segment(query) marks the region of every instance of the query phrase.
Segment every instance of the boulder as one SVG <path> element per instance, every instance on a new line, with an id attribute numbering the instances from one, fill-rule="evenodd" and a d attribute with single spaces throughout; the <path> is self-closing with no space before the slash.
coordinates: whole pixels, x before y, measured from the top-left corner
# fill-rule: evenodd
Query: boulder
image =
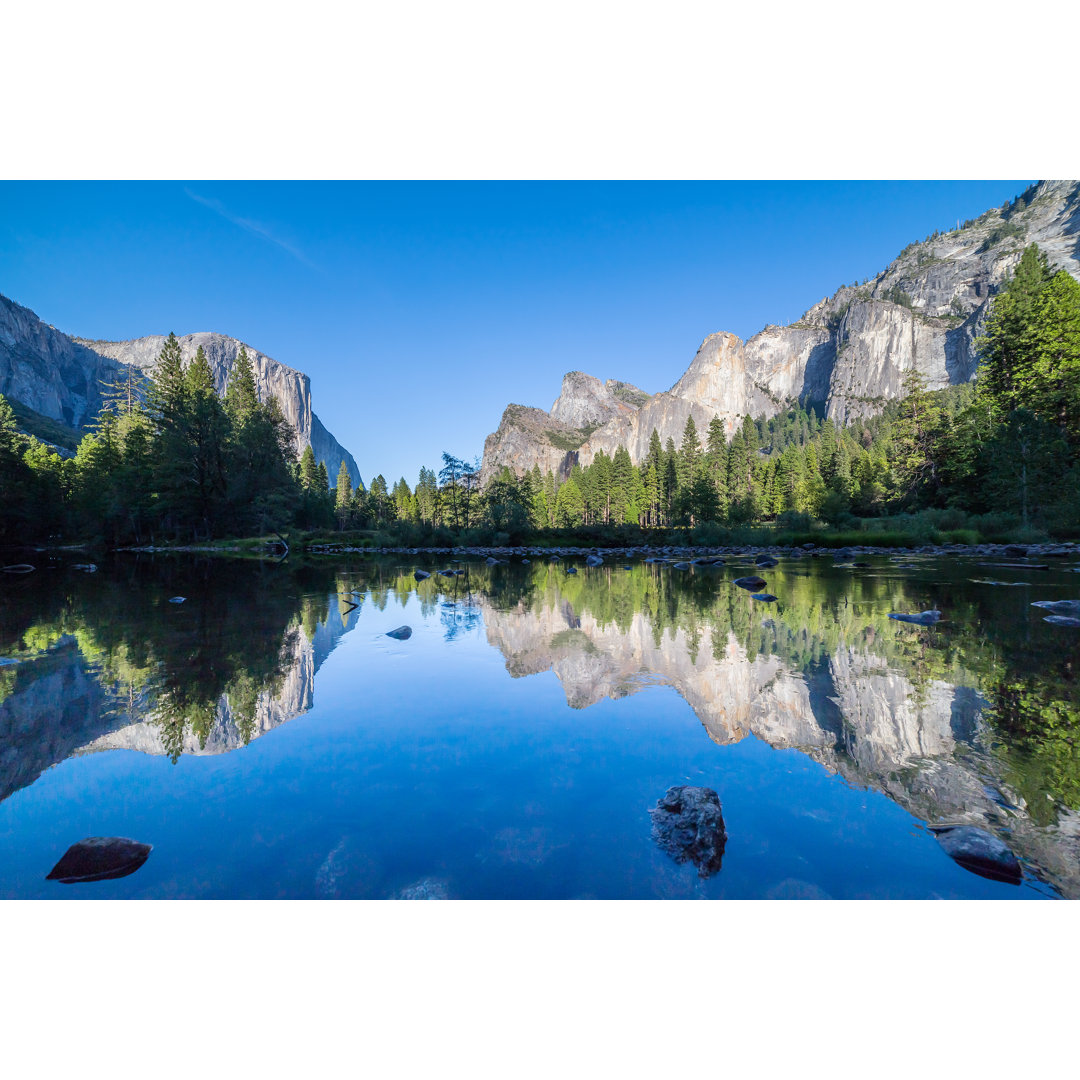
<path id="1" fill-rule="evenodd" d="M 1043 620 L 1054 625 L 1072 627 L 1080 627 L 1080 618 L 1070 616 L 1058 615 L 1046 616 Z"/>
<path id="2" fill-rule="evenodd" d="M 71 846 L 47 876 L 47 880 L 54 880 L 66 884 L 114 879 L 127 876 L 135 872 L 146 862 L 153 846 L 122 837 L 89 837 Z"/>
<path id="3" fill-rule="evenodd" d="M 597 555 L 588 555 L 585 561 L 587 566 L 594 567 L 599 566 L 603 564 L 603 559 Z"/>
<path id="4" fill-rule="evenodd" d="M 573 566 L 569 566 L 565 569 L 567 574 L 577 574 L 577 569 Z"/>
<path id="5" fill-rule="evenodd" d="M 170 598 L 168 602 L 174 604 L 181 604 L 185 602 L 187 598 L 180 596 L 175 596 L 177 597 Z"/>
<path id="6" fill-rule="evenodd" d="M 720 870 L 727 837 L 718 794 L 710 788 L 681 785 L 671 787 L 649 812 L 652 820 L 652 837 L 659 847 L 679 863 L 691 862 L 697 867 L 700 878 L 708 878 Z"/>
<path id="7" fill-rule="evenodd" d="M 1016 545 L 1011 544 L 1005 546 L 1003 554 L 1010 557 L 1026 557 L 1028 553 L 1028 550 L 1026 546 Z"/>
<path id="8" fill-rule="evenodd" d="M 672 568 L 678 570 L 685 570 L 689 569 L 689 564 L 685 562 L 677 562 L 672 564 Z"/>
<path id="9" fill-rule="evenodd" d="M 761 554 L 755 560 L 755 565 L 762 568 L 771 568 L 778 565 L 778 560 L 771 556 Z"/>
<path id="10" fill-rule="evenodd" d="M 411 637 L 412 632 L 411 627 L 404 625 L 386 633 L 386 636 L 399 640 L 406 640 Z"/>
<path id="11" fill-rule="evenodd" d="M 1038 607 L 1049 611 L 1057 615 L 1067 615 L 1080 616 L 1080 601 L 1074 600 L 1060 600 L 1058 601 L 1039 601 L 1033 602 L 1031 606 Z"/>
<path id="12" fill-rule="evenodd" d="M 906 613 L 889 613 L 888 617 L 895 620 L 918 625 L 931 626 L 937 623 L 941 617 L 941 611 L 936 609 L 932 609 L 924 612 L 914 614 Z"/>
<path id="13" fill-rule="evenodd" d="M 422 570 L 414 570 L 414 576 L 415 580 L 419 582 L 430 577 L 430 573 Z"/>
<path id="14" fill-rule="evenodd" d="M 764 579 L 756 576 L 749 576 L 739 578 L 734 580 L 734 585 L 752 592 L 759 592 L 763 590 L 767 583 Z"/>
<path id="15" fill-rule="evenodd" d="M 769 593 L 756 593 L 751 595 L 751 599 L 768 603 L 777 601 L 778 597 L 776 595 Z"/>
<path id="16" fill-rule="evenodd" d="M 498 565 L 499 560 L 489 556 L 485 559 L 486 565 L 491 566 Z"/>
<path id="17" fill-rule="evenodd" d="M 960 865 L 971 872 L 990 879 L 1019 885 L 1023 876 L 1019 862 L 1003 841 L 993 834 L 983 829 L 971 826 L 961 826 L 936 831 L 936 839 L 946 853 Z"/>

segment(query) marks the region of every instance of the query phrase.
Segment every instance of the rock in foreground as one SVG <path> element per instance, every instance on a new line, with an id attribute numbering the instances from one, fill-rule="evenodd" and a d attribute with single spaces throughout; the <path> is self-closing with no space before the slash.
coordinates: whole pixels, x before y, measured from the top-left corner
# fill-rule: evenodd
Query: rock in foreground
<path id="1" fill-rule="evenodd" d="M 680 785 L 671 787 L 649 812 L 652 820 L 652 836 L 657 845 L 679 863 L 691 862 L 697 867 L 700 878 L 711 877 L 720 870 L 727 837 L 718 794 L 710 788 Z"/>
<path id="2" fill-rule="evenodd" d="M 1020 864 L 1009 848 L 995 835 L 985 830 L 969 826 L 962 826 L 937 832 L 936 839 L 948 855 L 964 868 L 976 874 L 990 879 L 1019 885 L 1023 876 Z"/>
<path id="3" fill-rule="evenodd" d="M 889 613 L 888 617 L 895 620 L 914 624 L 918 625 L 929 626 L 935 625 L 941 618 L 941 611 L 936 608 L 916 614 L 904 613 Z"/>
<path id="4" fill-rule="evenodd" d="M 386 633 L 386 636 L 399 640 L 406 640 L 410 638 L 412 633 L 411 627 L 404 625 Z"/>
<path id="5" fill-rule="evenodd" d="M 153 846 L 122 837 L 89 837 L 71 846 L 47 876 L 47 880 L 54 880 L 66 884 L 114 879 L 127 876 L 135 872 L 146 862 Z"/>

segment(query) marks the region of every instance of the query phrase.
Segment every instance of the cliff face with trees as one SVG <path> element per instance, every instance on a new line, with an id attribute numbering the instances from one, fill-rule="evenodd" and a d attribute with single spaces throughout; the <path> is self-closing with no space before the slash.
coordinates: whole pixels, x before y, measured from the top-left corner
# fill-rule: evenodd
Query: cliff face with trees
<path id="1" fill-rule="evenodd" d="M 580 423 L 566 384 L 552 413 L 510 405 L 497 431 L 486 441 L 481 475 L 485 482 L 507 465 L 519 475 L 537 465 L 545 472 L 557 456 L 557 470 L 565 477 L 575 462 L 587 466 L 601 451 L 611 457 L 621 445 L 637 466 L 646 458 L 653 428 L 664 444 L 669 437 L 678 443 L 691 416 L 700 432 L 718 415 L 727 438 L 732 438 L 745 415 L 771 417 L 799 407 L 841 426 L 879 414 L 886 403 L 902 397 L 908 373 L 915 372 L 930 391 L 963 384 L 975 378 L 978 364 L 976 341 L 982 336 L 990 302 L 1016 267 L 1024 247 L 1036 243 L 1052 268 L 1080 278 L 1080 184 L 1073 181 L 1043 181 L 1003 206 L 947 231 L 938 231 L 908 247 L 874 279 L 844 286 L 809 309 L 793 325 L 767 327 L 744 343 L 732 334 L 716 333 L 706 337 L 686 373 L 668 390 Z"/>
<path id="2" fill-rule="evenodd" d="M 152 373 L 167 338 L 161 335 L 120 342 L 93 341 L 71 337 L 42 322 L 34 312 L 0 295 L 0 392 L 25 419 L 21 426 L 54 443 L 65 436 L 52 433 L 48 420 L 68 429 L 69 440 L 76 441 L 93 423 L 105 401 L 103 387 L 131 377 L 138 379 Z M 333 477 L 344 460 L 355 484 L 360 475 L 352 455 L 339 444 L 313 413 L 309 377 L 226 335 L 206 331 L 177 338 L 183 366 L 191 365 L 200 349 L 209 367 L 213 385 L 219 394 L 224 393 L 242 349 L 247 354 L 259 401 L 267 403 L 274 398 L 293 433 L 297 452 L 310 445 L 318 461 L 324 462 Z"/>

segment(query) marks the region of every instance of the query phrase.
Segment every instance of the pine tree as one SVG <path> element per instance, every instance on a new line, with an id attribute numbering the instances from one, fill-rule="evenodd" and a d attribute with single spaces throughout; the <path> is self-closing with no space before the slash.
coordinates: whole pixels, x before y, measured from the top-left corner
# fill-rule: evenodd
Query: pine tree
<path id="1" fill-rule="evenodd" d="M 344 458 L 339 466 L 335 491 L 335 505 L 340 529 L 344 530 L 348 526 L 352 502 L 351 476 Z"/>
<path id="2" fill-rule="evenodd" d="M 230 376 L 225 396 L 225 409 L 234 425 L 241 425 L 255 411 L 259 404 L 253 368 L 245 347 L 241 345 Z"/>

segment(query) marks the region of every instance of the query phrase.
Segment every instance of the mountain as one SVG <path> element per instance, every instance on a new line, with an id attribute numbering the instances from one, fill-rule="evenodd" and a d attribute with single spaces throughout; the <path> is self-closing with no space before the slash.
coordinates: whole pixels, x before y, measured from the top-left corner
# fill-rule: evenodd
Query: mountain
<path id="1" fill-rule="evenodd" d="M 119 342 L 92 341 L 71 337 L 42 322 L 35 313 L 0 294 L 0 394 L 38 414 L 81 433 L 94 420 L 102 404 L 101 385 L 121 379 L 131 365 L 146 374 L 153 369 L 166 337 L 154 336 Z M 310 444 L 318 460 L 325 462 L 330 478 L 335 478 L 344 459 L 355 485 L 361 477 L 352 455 L 328 432 L 312 409 L 309 377 L 246 345 L 252 363 L 260 401 L 276 395 L 286 418 L 296 433 L 297 453 Z M 201 344 L 206 354 L 219 392 L 223 392 L 242 342 L 215 332 L 200 332 L 179 338 L 183 360 L 189 364 Z"/>
<path id="2" fill-rule="evenodd" d="M 572 372 L 564 378 L 561 394 L 550 412 L 518 405 L 507 406 L 497 431 L 486 439 L 481 475 L 484 482 L 505 465 L 520 473 L 537 465 L 567 474 L 575 461 L 586 466 L 601 449 L 610 456 L 622 444 L 636 465 L 645 458 L 652 429 L 679 444 L 689 415 L 702 436 L 715 415 L 722 419 L 729 438 L 744 416 L 771 416 L 797 404 L 815 408 L 840 425 L 878 412 L 887 400 L 900 396 L 905 373 L 914 368 L 923 374 L 930 390 L 974 379 L 977 365 L 975 343 L 987 316 L 989 303 L 1015 266 L 1025 245 L 1037 243 L 1055 269 L 1063 268 L 1080 280 L 1080 181 L 1042 181 L 1001 208 L 992 209 L 954 230 L 909 245 L 877 277 L 860 285 L 843 285 L 789 326 L 768 326 L 745 342 L 727 332 L 707 335 L 684 375 L 668 391 L 650 396 L 636 390 L 621 396 L 616 388 L 628 385 Z"/>

